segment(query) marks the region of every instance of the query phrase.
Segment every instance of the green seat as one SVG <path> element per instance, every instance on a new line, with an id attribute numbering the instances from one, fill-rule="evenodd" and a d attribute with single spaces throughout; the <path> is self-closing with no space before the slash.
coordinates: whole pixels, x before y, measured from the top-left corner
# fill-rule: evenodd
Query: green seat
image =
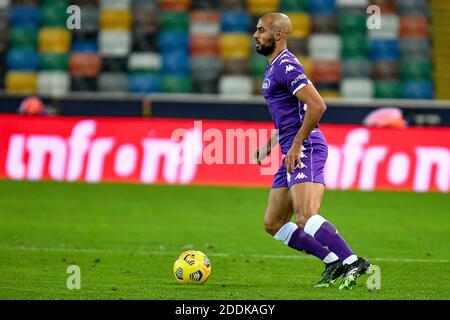
<path id="1" fill-rule="evenodd" d="M 67 9 L 68 5 L 67 1 L 46 1 L 41 9 L 41 20 L 42 26 L 47 27 L 65 27 L 68 18 Z"/>
<path id="2" fill-rule="evenodd" d="M 375 84 L 375 96 L 376 98 L 385 99 L 399 99 L 403 98 L 403 91 L 402 82 L 400 81 L 376 81 Z"/>
<path id="3" fill-rule="evenodd" d="M 408 60 L 402 61 L 402 66 L 401 70 L 402 74 L 402 78 L 405 80 L 430 80 L 432 77 L 432 65 L 431 61 L 423 59 L 419 59 L 417 60 Z"/>
<path id="4" fill-rule="evenodd" d="M 366 23 L 366 16 L 357 14 L 345 14 L 339 16 L 338 20 L 339 32 L 343 35 L 351 33 L 365 33 L 367 28 Z"/>
<path id="5" fill-rule="evenodd" d="M 68 69 L 68 55 L 64 54 L 45 53 L 47 54 L 40 54 L 39 57 L 39 69 L 42 70 L 52 70 L 50 71 L 62 70 L 64 71 Z"/>
<path id="6" fill-rule="evenodd" d="M 283 12 L 307 12 L 308 10 L 308 0 L 281 0 L 280 5 L 280 11 Z"/>
<path id="7" fill-rule="evenodd" d="M 368 41 L 365 33 L 350 33 L 341 35 L 342 39 L 342 57 L 346 59 L 349 58 L 367 58 L 368 54 Z"/>
<path id="8" fill-rule="evenodd" d="M 35 50 L 37 46 L 37 42 L 38 34 L 37 29 L 26 27 L 16 27 L 12 29 L 10 37 L 10 44 L 11 48 L 18 49 L 26 49 Z"/>
<path id="9" fill-rule="evenodd" d="M 161 19 L 161 28 L 164 30 L 178 31 L 182 31 L 186 32 L 188 31 L 189 23 L 189 14 L 186 12 L 164 11 L 166 12 L 162 12 Z"/>
<path id="10" fill-rule="evenodd" d="M 257 77 L 261 77 L 264 75 L 266 67 L 268 63 L 268 60 L 264 57 L 260 55 L 252 55 L 250 63 L 250 69 L 251 75 Z"/>
<path id="11" fill-rule="evenodd" d="M 165 74 L 162 78 L 162 92 L 171 93 L 191 93 L 192 91 L 192 82 L 190 77 L 188 76 L 166 75 Z"/>

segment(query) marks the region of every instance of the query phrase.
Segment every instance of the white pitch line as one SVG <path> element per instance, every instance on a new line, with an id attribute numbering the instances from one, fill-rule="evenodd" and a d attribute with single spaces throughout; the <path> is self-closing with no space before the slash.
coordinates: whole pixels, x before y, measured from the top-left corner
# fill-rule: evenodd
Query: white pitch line
<path id="1" fill-rule="evenodd" d="M 83 248 L 71 248 L 67 247 L 55 248 L 28 246 L 2 246 L 0 250 L 7 251 L 32 251 L 55 252 L 65 252 L 88 253 L 111 254 L 126 254 L 149 255 L 155 255 L 178 256 L 180 252 L 156 251 L 149 251 L 139 250 L 135 251 L 129 250 L 118 250 Z M 208 256 L 223 257 L 228 257 L 237 256 L 245 258 L 268 259 L 276 259 L 299 260 L 315 259 L 314 257 L 305 255 L 278 255 L 256 254 L 241 254 L 219 253 L 209 253 Z M 450 260 L 442 259 L 423 259 L 401 258 L 375 257 L 367 258 L 372 261 L 400 262 L 411 263 L 450 263 Z"/>

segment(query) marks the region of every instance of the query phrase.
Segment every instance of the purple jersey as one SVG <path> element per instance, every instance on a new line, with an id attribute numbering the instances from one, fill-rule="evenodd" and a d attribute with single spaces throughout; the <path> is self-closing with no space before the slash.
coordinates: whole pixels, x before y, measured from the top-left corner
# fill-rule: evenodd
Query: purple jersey
<path id="1" fill-rule="evenodd" d="M 269 108 L 270 113 L 276 128 L 279 130 L 279 141 L 282 153 L 286 154 L 291 146 L 294 138 L 301 126 L 305 114 L 306 106 L 303 102 L 299 101 L 295 94 L 310 82 L 306 76 L 302 65 L 292 53 L 285 49 L 267 66 L 263 82 L 262 89 L 263 95 Z"/>

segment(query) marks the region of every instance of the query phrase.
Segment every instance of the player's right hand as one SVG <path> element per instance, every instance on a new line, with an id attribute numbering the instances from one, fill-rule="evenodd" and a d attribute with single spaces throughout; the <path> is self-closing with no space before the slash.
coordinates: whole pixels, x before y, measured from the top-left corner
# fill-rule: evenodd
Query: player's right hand
<path id="1" fill-rule="evenodd" d="M 254 151 L 253 158 L 255 162 L 259 165 L 261 165 L 262 161 L 270 154 L 270 151 L 268 147 L 267 146 L 263 146 L 263 147 L 258 148 Z"/>

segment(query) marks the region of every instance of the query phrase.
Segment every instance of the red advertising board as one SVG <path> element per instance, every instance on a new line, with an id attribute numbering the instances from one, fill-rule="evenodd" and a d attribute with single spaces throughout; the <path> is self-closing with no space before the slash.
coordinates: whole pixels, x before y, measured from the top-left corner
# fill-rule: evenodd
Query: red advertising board
<path id="1" fill-rule="evenodd" d="M 265 143 L 273 132 L 273 125 L 269 122 L 212 121 L 208 120 L 201 121 L 170 119 L 41 117 L 25 117 L 13 115 L 2 115 L 0 119 L 0 178 L 20 180 L 46 180 L 99 182 L 105 181 L 116 182 L 252 186 L 270 187 L 273 176 L 280 164 L 279 147 L 260 167 L 253 163 L 251 155 L 256 146 Z M 329 144 L 329 153 L 325 173 L 326 184 L 331 189 L 449 191 L 450 171 L 450 128 L 418 128 L 394 129 L 322 124 L 321 128 Z"/>

